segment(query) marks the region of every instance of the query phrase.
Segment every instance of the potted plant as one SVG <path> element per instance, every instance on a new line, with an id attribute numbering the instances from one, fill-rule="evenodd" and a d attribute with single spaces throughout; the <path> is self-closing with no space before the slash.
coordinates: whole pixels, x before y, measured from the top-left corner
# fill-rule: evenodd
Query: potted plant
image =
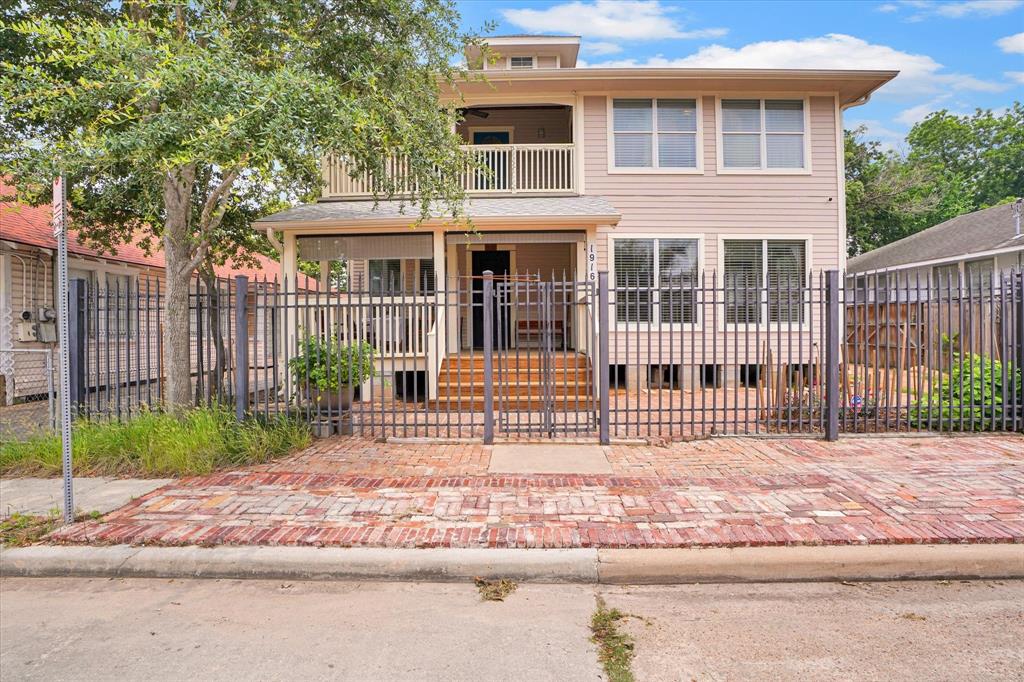
<path id="1" fill-rule="evenodd" d="M 306 398 L 323 411 L 338 412 L 349 409 L 358 387 L 376 374 L 374 363 L 374 348 L 367 342 L 343 344 L 333 335 L 327 338 L 308 334 L 300 341 L 298 353 L 288 361 L 289 369 L 296 384 Z"/>

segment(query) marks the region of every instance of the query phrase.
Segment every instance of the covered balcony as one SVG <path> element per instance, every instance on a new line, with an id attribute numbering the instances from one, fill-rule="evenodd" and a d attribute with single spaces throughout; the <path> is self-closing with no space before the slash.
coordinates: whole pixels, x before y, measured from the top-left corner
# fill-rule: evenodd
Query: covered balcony
<path id="1" fill-rule="evenodd" d="M 472 196 L 543 195 L 572 195 L 578 193 L 578 170 L 573 129 L 573 106 L 532 104 L 528 105 L 473 106 L 463 109 L 463 118 L 456 129 L 465 142 L 464 149 L 470 152 L 472 160 L 460 177 L 463 188 Z M 368 173 L 352 178 L 344 159 L 330 158 L 324 160 L 323 171 L 326 185 L 324 195 L 325 199 L 354 199 L 367 198 L 373 195 L 376 179 Z M 415 188 L 408 179 L 408 163 L 401 156 L 388 159 L 386 172 L 402 193 L 414 192 Z"/>

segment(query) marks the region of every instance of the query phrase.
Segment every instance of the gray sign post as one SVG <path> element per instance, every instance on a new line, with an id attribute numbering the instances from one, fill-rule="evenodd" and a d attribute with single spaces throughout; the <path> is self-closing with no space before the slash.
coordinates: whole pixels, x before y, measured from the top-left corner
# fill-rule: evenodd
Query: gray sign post
<path id="1" fill-rule="evenodd" d="M 62 444 L 63 489 L 64 498 L 63 519 L 65 524 L 71 524 L 74 520 L 71 432 L 71 401 L 69 323 L 69 303 L 67 237 L 66 190 L 64 176 L 59 176 L 54 180 L 52 205 L 53 223 L 53 231 L 58 247 L 57 274 L 58 326 L 60 383 L 59 394 L 60 404 L 59 415 Z"/>

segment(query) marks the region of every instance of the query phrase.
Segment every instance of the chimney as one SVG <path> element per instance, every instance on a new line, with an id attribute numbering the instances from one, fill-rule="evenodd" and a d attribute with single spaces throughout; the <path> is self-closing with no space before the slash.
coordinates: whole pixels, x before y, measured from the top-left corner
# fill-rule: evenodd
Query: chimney
<path id="1" fill-rule="evenodd" d="M 1019 238 L 1021 235 L 1021 218 L 1022 202 L 1024 202 L 1024 198 L 1018 198 L 1013 204 L 1012 209 L 1015 221 L 1015 238 Z"/>

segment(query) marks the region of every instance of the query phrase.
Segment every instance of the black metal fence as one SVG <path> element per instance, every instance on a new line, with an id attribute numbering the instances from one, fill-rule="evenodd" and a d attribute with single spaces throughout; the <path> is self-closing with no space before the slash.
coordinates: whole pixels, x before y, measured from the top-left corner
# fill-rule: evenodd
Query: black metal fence
<path id="1" fill-rule="evenodd" d="M 359 291 L 320 291 L 291 282 L 236 280 L 194 284 L 190 305 L 191 367 L 195 403 L 231 403 L 240 417 L 289 415 L 309 421 L 319 433 L 352 433 L 382 437 L 483 438 L 487 443 L 498 437 L 565 437 L 675 439 L 716 435 L 801 434 L 835 438 L 840 433 L 931 431 L 1024 431 L 1021 363 L 1024 358 L 1024 280 L 1018 270 L 972 279 L 899 278 L 883 274 L 843 278 L 831 271 L 759 280 L 708 275 L 662 279 L 618 277 L 612 284 L 605 272 L 589 283 L 538 273 L 460 277 L 407 290 L 400 281 Z M 162 402 L 165 371 L 162 359 L 163 295 L 154 282 L 91 291 L 80 280 L 72 286 L 72 392 L 83 415 L 124 417 Z"/>

